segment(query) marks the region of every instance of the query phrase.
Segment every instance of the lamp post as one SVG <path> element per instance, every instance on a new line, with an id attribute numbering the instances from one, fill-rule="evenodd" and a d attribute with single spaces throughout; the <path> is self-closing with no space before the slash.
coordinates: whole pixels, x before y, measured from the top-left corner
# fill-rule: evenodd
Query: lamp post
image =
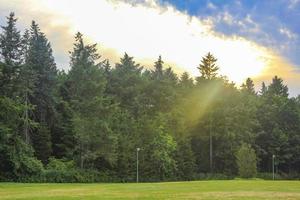
<path id="1" fill-rule="evenodd" d="M 210 173 L 213 173 L 213 153 L 212 150 L 213 152 L 212 135 L 211 131 L 210 129 L 209 138 L 210 152 Z"/>
<path id="2" fill-rule="evenodd" d="M 273 153 L 272 158 L 272 168 L 273 176 L 273 180 L 275 180 L 275 156 Z"/>
<path id="3" fill-rule="evenodd" d="M 136 181 L 138 184 L 139 180 L 139 167 L 138 169 L 139 165 L 138 167 L 139 162 L 138 158 L 139 160 L 138 154 L 140 150 L 140 148 L 136 148 L 136 161 L 137 159 L 136 168 Z"/>

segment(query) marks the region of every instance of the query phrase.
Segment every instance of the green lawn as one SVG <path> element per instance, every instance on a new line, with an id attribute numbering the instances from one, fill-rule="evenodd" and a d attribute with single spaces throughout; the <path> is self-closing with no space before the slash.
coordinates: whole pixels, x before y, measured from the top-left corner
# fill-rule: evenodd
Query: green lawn
<path id="1" fill-rule="evenodd" d="M 203 200 L 226 199 L 224 200 L 241 199 L 245 200 L 252 199 L 267 199 L 274 200 L 278 199 L 287 200 L 291 200 L 300 199 L 300 181 L 270 181 L 252 180 L 248 181 L 242 180 L 234 180 L 230 181 L 205 181 L 183 182 L 149 183 L 143 183 L 137 184 L 133 183 L 123 184 L 28 184 L 6 183 L 0 183 L 0 200 L 31 199 L 35 200 L 42 199 L 65 200 L 76 199 L 91 200 L 98 199 L 198 199 Z"/>

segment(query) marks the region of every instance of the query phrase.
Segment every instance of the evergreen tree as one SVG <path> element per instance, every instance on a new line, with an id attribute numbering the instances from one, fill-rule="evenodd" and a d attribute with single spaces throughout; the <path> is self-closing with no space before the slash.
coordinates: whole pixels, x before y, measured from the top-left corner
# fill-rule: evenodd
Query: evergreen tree
<path id="1" fill-rule="evenodd" d="M 180 140 L 178 143 L 176 151 L 176 156 L 177 174 L 176 174 L 180 181 L 181 180 L 193 180 L 193 179 L 195 175 L 196 167 L 194 153 L 192 150 L 190 140 L 188 139 L 184 139 L 180 138 Z"/>
<path id="2" fill-rule="evenodd" d="M 186 72 L 185 72 L 181 75 L 180 80 L 180 85 L 185 89 L 192 88 L 193 86 L 193 79 L 191 78 L 190 77 L 188 73 Z"/>
<path id="3" fill-rule="evenodd" d="M 262 82 L 261 90 L 260 91 L 261 96 L 262 95 L 266 94 L 267 90 L 267 88 L 264 82 Z"/>
<path id="4" fill-rule="evenodd" d="M 209 53 L 204 57 L 202 58 L 201 63 L 198 68 L 199 69 L 201 74 L 201 78 L 207 79 L 210 80 L 216 78 L 217 74 L 217 72 L 219 69 L 219 68 L 216 63 L 217 61 L 217 59 L 210 53 Z"/>
<path id="5" fill-rule="evenodd" d="M 283 80 L 277 76 L 276 76 L 272 79 L 272 83 L 269 85 L 268 89 L 268 93 L 272 95 L 275 95 L 284 97 L 288 97 L 288 88 L 287 86 L 283 84 Z"/>
<path id="6" fill-rule="evenodd" d="M 35 77 L 33 90 L 31 95 L 29 97 L 29 102 L 35 106 L 34 113 L 33 112 L 32 117 L 36 122 L 40 123 L 40 127 L 34 130 L 31 137 L 35 137 L 33 140 L 33 146 L 39 159 L 40 159 L 45 163 L 47 162 L 47 158 L 51 155 L 51 135 L 50 129 L 52 128 L 54 119 L 55 107 L 53 97 L 53 90 L 55 83 L 56 75 L 57 71 L 52 52 L 51 46 L 46 37 L 40 30 L 38 25 L 33 21 L 32 22 L 30 32 L 29 45 L 25 63 L 24 67 L 30 67 L 31 70 L 27 71 L 33 71 Z M 41 144 L 45 144 L 45 147 L 41 149 L 39 146 Z M 41 134 L 37 132 L 42 131 Z"/>
<path id="7" fill-rule="evenodd" d="M 20 33 L 16 27 L 16 23 L 17 19 L 15 18 L 14 13 L 10 13 L 9 17 L 7 17 L 7 26 L 1 26 L 2 32 L 0 35 L 0 59 L 2 58 L 3 62 L 4 62 L 1 66 L 1 73 L 0 86 L 2 89 L 2 94 L 8 96 L 15 98 L 19 85 L 18 79 L 19 77 L 19 73 L 21 53 L 21 44 Z"/>
<path id="8" fill-rule="evenodd" d="M 240 87 L 242 87 L 242 91 L 244 91 L 250 94 L 256 95 L 254 94 L 256 94 L 253 81 L 251 78 L 247 78 L 246 81 L 247 82 Z"/>
<path id="9" fill-rule="evenodd" d="M 158 80 L 162 79 L 163 75 L 163 67 L 164 61 L 163 63 L 162 59 L 160 55 L 158 59 L 154 64 L 153 78 L 157 80 Z"/>
<path id="10" fill-rule="evenodd" d="M 20 31 L 17 30 L 16 24 L 17 20 L 13 12 L 11 12 L 9 16 L 7 18 L 7 24 L 6 26 L 2 26 L 0 27 L 4 30 L 3 31 L 0 35 L 0 42 L 1 56 L 6 64 L 14 66 L 20 63 L 21 49 L 21 38 Z"/>
<path id="11" fill-rule="evenodd" d="M 109 60 L 105 60 L 103 64 L 104 72 L 106 76 L 107 79 L 109 79 L 111 72 L 111 66 L 109 62 Z"/>
<path id="12" fill-rule="evenodd" d="M 52 129 L 52 138 L 51 136 L 52 142 L 53 155 L 57 158 L 64 158 L 73 159 L 75 147 L 75 142 L 74 127 L 72 123 L 73 115 L 73 111 L 71 107 L 70 97 L 70 93 L 67 80 L 68 80 L 68 75 L 63 71 L 58 73 L 57 83 L 54 94 L 55 94 L 55 118 L 54 125 Z"/>
<path id="13" fill-rule="evenodd" d="M 140 65 L 135 63 L 134 58 L 125 53 L 123 57 L 121 58 L 119 63 L 117 63 L 114 70 L 112 70 L 111 78 L 107 90 L 110 95 L 114 96 L 116 101 L 119 102 L 121 107 L 130 111 L 136 118 L 144 109 L 140 102 L 143 94 L 143 90 L 145 86 L 144 83 L 143 77 L 141 76 L 142 68 Z"/>
<path id="14" fill-rule="evenodd" d="M 97 61 L 100 57 L 97 53 L 96 45 L 85 45 L 81 34 L 77 33 L 75 37 L 76 42 L 75 42 L 73 50 L 71 53 L 71 69 L 68 82 L 70 87 L 71 105 L 74 111 L 73 122 L 74 130 L 77 143 L 77 147 L 76 152 L 78 156 L 78 163 L 81 168 L 95 168 L 95 162 L 99 157 L 112 164 L 115 160 L 116 137 L 111 130 L 111 118 L 113 117 L 115 110 L 115 106 L 109 97 L 105 97 L 104 94 L 106 82 L 103 70 L 98 65 Z"/>

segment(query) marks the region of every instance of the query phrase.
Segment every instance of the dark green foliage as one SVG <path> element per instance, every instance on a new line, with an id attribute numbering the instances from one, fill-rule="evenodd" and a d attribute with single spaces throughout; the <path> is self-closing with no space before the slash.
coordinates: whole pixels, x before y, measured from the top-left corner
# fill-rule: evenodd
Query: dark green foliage
<path id="1" fill-rule="evenodd" d="M 32 136 L 32 140 L 33 148 L 35 149 L 35 153 L 36 157 L 40 160 L 45 164 L 48 162 L 48 158 L 49 158 L 52 152 L 51 143 L 51 138 L 50 131 L 45 123 L 40 123 L 38 126 L 38 127 L 35 132 L 35 135 Z"/>
<path id="2" fill-rule="evenodd" d="M 67 74 L 62 71 L 58 73 L 56 87 L 54 91 L 55 101 L 55 115 L 53 125 L 51 131 L 51 136 L 52 148 L 53 152 L 52 156 L 54 156 L 57 158 L 67 158 L 71 159 L 73 156 L 75 145 L 75 141 L 74 128 L 72 123 L 73 115 L 73 111 L 70 104 L 70 97 L 68 84 L 67 80 L 68 78 Z"/>
<path id="3" fill-rule="evenodd" d="M 272 82 L 268 88 L 268 93 L 271 95 L 281 96 L 284 97 L 288 97 L 288 87 L 285 85 L 283 85 L 283 80 L 277 76 L 275 76 L 272 81 Z"/>
<path id="4" fill-rule="evenodd" d="M 21 53 L 21 47 L 22 47 L 20 31 L 18 31 L 16 27 L 16 23 L 17 19 L 12 11 L 9 16 L 8 18 L 7 16 L 7 24 L 6 26 L 2 26 L 0 27 L 4 30 L 3 31 L 0 35 L 0 48 L 1 56 L 4 61 L 5 64 L 12 65 L 12 66 L 16 65 L 20 63 Z"/>
<path id="5" fill-rule="evenodd" d="M 276 155 L 275 167 L 278 178 L 299 178 L 300 171 L 300 97 L 289 98 L 288 89 L 281 78 L 275 76 L 271 84 L 267 86 L 263 83 L 258 95 L 253 82 L 249 77 L 240 89 L 223 77 L 218 75 L 217 59 L 210 53 L 203 57 L 198 69 L 201 75 L 196 81 L 187 73 L 183 73 L 180 79 L 171 67 L 165 67 L 161 55 L 154 64 L 152 70 L 146 69 L 135 62 L 134 58 L 125 53 L 118 63 L 111 65 L 108 60 L 100 60 L 96 44 L 86 44 L 81 33 L 76 33 L 74 46 L 70 54 L 70 72 L 57 71 L 50 43 L 37 24 L 33 21 L 29 30 L 25 30 L 23 37 L 16 27 L 16 19 L 13 13 L 8 17 L 7 25 L 2 26 L 0 38 L 0 180 L 32 182 L 112 182 L 116 181 L 131 182 L 136 180 L 136 149 L 140 147 L 139 156 L 139 181 L 193 180 L 200 179 L 230 179 L 239 174 L 239 169 L 251 167 L 251 173 L 241 173 L 241 177 L 252 177 L 255 173 L 256 159 L 259 176 L 268 178 L 272 168 L 272 155 Z"/>
<path id="6" fill-rule="evenodd" d="M 190 140 L 186 139 L 181 140 L 183 141 L 178 142 L 176 152 L 175 157 L 177 168 L 177 172 L 176 177 L 180 180 L 192 180 L 194 179 L 196 174 L 195 172 L 196 168 L 195 161 L 194 152 L 193 152 L 190 144 Z"/>
<path id="7" fill-rule="evenodd" d="M 67 81 L 70 85 L 69 92 L 71 98 L 70 105 L 74 112 L 72 119 L 72 125 L 74 128 L 74 132 L 77 143 L 75 150 L 80 168 L 95 168 L 95 161 L 101 157 L 106 161 L 110 163 L 115 161 L 116 136 L 111 128 L 112 119 L 116 110 L 116 106 L 109 97 L 104 96 L 106 81 L 104 73 L 97 62 L 100 57 L 96 52 L 95 45 L 85 45 L 81 34 L 77 33 L 73 51 L 71 53 L 71 69 L 69 77 Z"/>
<path id="8" fill-rule="evenodd" d="M 25 63 L 24 67 L 28 67 L 30 68 L 29 72 L 34 74 L 34 78 L 31 80 L 32 84 L 31 93 L 27 94 L 29 102 L 34 105 L 34 109 L 30 116 L 31 119 L 39 123 L 39 124 L 36 128 L 32 129 L 30 136 L 33 142 L 33 146 L 35 151 L 36 156 L 44 162 L 42 163 L 47 163 L 47 159 L 48 159 L 52 152 L 51 135 L 50 131 L 53 125 L 55 109 L 53 91 L 55 85 L 56 71 L 56 66 L 52 54 L 52 50 L 50 44 L 47 39 L 45 35 L 41 32 L 38 25 L 33 21 L 32 22 L 28 39 L 28 48 L 25 54 L 26 54 Z"/>
<path id="9" fill-rule="evenodd" d="M 60 159 L 56 159 L 52 157 L 49 159 L 49 163 L 47 165 L 46 169 L 49 170 L 65 171 L 74 169 L 75 167 L 75 165 L 73 161 L 67 161 Z"/>

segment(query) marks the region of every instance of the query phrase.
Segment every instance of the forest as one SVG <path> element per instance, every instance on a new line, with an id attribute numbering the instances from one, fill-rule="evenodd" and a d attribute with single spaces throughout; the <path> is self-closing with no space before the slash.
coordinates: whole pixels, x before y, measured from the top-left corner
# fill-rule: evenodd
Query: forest
<path id="1" fill-rule="evenodd" d="M 213 179 L 225 179 L 239 176 L 242 166 L 250 162 L 253 172 L 249 177 L 258 177 L 267 178 L 271 176 L 274 161 L 276 176 L 288 179 L 300 178 L 300 97 L 289 97 L 288 88 L 281 77 L 275 75 L 269 84 L 262 83 L 259 92 L 255 90 L 253 80 L 249 77 L 240 87 L 220 74 L 217 61 L 212 52 L 199 57 L 199 77 L 191 77 L 188 73 L 176 74 L 171 67 L 166 67 L 161 55 L 150 69 L 135 62 L 133 57 L 126 53 L 115 65 L 100 55 L 96 45 L 86 43 L 83 35 L 79 32 L 75 35 L 73 47 L 70 51 L 70 71 L 64 71 L 57 68 L 50 43 L 36 22 L 32 21 L 30 27 L 22 32 L 17 28 L 17 18 L 11 12 L 1 27 L 0 38 L 0 181 L 33 182 L 132 182 L 136 180 L 136 154 L 139 147 L 139 169 L 140 181 L 155 181 Z"/>

